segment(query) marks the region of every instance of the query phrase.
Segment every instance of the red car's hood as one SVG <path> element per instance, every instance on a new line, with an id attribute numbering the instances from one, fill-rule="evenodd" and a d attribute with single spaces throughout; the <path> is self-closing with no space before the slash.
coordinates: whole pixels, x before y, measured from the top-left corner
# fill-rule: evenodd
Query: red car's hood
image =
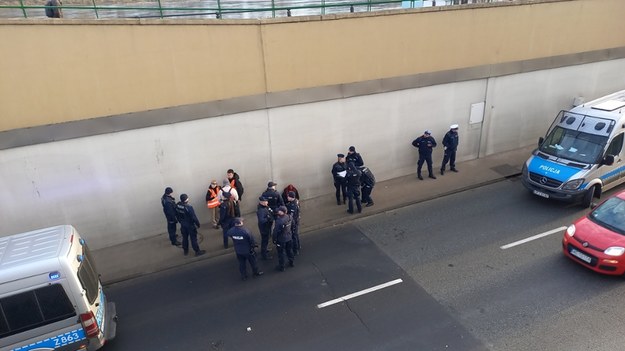
<path id="1" fill-rule="evenodd" d="M 617 233 L 590 220 L 587 216 L 579 219 L 574 223 L 576 228 L 574 236 L 579 240 L 588 242 L 590 244 L 599 248 L 606 249 L 612 246 L 616 246 L 625 247 L 625 235 Z"/>

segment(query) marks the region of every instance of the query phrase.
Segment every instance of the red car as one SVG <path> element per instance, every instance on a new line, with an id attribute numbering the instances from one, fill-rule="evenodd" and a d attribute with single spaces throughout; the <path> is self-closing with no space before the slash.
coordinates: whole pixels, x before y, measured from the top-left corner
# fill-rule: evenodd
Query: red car
<path id="1" fill-rule="evenodd" d="M 564 233 L 562 244 L 564 254 L 576 262 L 597 272 L 612 275 L 623 275 L 625 271 L 625 190 L 611 197 L 595 208 L 587 215 L 574 222 Z"/>

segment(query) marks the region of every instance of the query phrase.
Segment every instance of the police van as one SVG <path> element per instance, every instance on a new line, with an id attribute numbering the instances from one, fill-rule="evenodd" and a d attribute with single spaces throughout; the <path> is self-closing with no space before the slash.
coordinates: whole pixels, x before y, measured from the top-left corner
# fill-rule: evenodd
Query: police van
<path id="1" fill-rule="evenodd" d="M 0 351 L 33 351 L 56 350 L 63 351 L 86 350 L 96 350 L 115 337 L 116 329 L 116 313 L 115 304 L 108 301 L 104 293 L 88 247 L 75 228 L 69 225 L 63 225 L 0 238 Z"/>
<path id="2" fill-rule="evenodd" d="M 599 198 L 602 192 L 625 182 L 625 153 L 623 149 L 625 126 L 625 90 L 623 90 L 600 98 L 559 113 L 544 137 L 539 138 L 538 145 L 523 167 L 522 182 L 533 194 L 541 197 L 580 203 L 587 208 L 595 198 Z"/>

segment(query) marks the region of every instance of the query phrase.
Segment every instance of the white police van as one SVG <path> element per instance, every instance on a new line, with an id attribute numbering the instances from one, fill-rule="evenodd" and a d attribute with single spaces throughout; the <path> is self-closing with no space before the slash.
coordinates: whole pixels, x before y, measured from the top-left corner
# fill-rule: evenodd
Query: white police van
<path id="1" fill-rule="evenodd" d="M 107 300 L 103 290 L 89 250 L 84 241 L 72 226 L 64 225 L 14 235 L 0 238 L 0 351 L 35 351 L 53 350 L 57 351 L 96 350 L 102 347 L 106 341 L 114 338 L 116 331 L 116 315 L 115 304 Z"/>
<path id="2" fill-rule="evenodd" d="M 623 90 L 600 98 L 559 113 L 544 137 L 540 137 L 538 147 L 527 160 L 523 168 L 522 183 L 534 194 L 541 197 L 574 202 L 581 202 L 583 206 L 588 207 L 594 198 L 599 198 L 602 192 L 622 183 L 625 181 L 625 155 L 623 148 L 625 128 L 625 90 Z"/>

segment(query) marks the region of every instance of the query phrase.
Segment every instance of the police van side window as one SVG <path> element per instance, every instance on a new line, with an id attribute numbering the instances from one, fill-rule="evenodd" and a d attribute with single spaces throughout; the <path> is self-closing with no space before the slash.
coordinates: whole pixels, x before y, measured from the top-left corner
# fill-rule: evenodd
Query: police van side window
<path id="1" fill-rule="evenodd" d="M 621 153 L 622 147 L 623 145 L 624 135 L 625 134 L 621 133 L 613 139 L 608 148 L 606 152 L 606 155 L 610 155 L 617 156 Z"/>
<path id="2" fill-rule="evenodd" d="M 64 288 L 59 284 L 54 284 L 48 286 L 10 296 L 0 299 L 0 338 L 16 334 L 69 318 L 76 315 L 74 308 L 65 292 Z"/>
<path id="3" fill-rule="evenodd" d="M 87 301 L 88 299 L 89 304 L 93 304 L 98 296 L 99 288 L 99 278 L 96 270 L 94 266 L 94 261 L 88 248 L 86 244 L 83 247 L 83 256 L 82 261 L 78 269 L 78 277 L 81 284 L 86 293 Z"/>

